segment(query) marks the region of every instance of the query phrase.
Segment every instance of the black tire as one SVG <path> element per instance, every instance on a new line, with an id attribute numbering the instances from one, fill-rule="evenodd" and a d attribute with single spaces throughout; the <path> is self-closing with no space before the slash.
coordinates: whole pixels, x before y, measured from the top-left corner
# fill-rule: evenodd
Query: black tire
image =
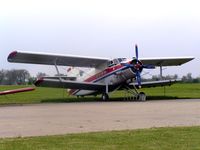
<path id="1" fill-rule="evenodd" d="M 109 100 L 109 97 L 107 93 L 103 93 L 101 98 L 104 102 L 105 101 Z"/>
<path id="2" fill-rule="evenodd" d="M 146 94 L 144 92 L 140 92 L 137 97 L 137 100 L 142 101 L 146 101 Z"/>

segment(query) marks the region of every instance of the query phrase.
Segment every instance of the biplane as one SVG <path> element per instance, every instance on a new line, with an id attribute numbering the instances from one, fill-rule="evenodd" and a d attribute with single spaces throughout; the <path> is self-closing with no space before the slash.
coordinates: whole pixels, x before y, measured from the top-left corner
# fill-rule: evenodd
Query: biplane
<path id="1" fill-rule="evenodd" d="M 58 75 L 60 74 L 58 66 L 68 66 L 89 68 L 93 68 L 93 73 L 80 78 L 73 78 L 73 80 L 69 78 L 65 78 L 61 76 L 52 77 L 43 77 L 37 80 L 35 83 L 36 86 L 49 87 L 63 88 L 70 89 L 69 92 L 72 95 L 80 96 L 91 95 L 95 95 L 102 94 L 102 100 L 109 100 L 109 93 L 116 90 L 126 90 L 130 92 L 131 90 L 134 97 L 139 100 L 146 100 L 146 96 L 144 92 L 138 92 L 138 88 L 149 87 L 163 86 L 170 85 L 179 81 L 174 79 L 170 80 L 163 80 L 162 78 L 158 81 L 142 82 L 141 78 L 141 74 L 144 69 L 155 69 L 156 67 L 160 67 L 160 76 L 162 77 L 162 67 L 169 66 L 179 66 L 192 60 L 195 57 L 172 57 L 150 58 L 139 58 L 137 45 L 135 45 L 135 57 L 130 59 L 126 58 L 117 58 L 113 59 L 96 57 L 80 56 L 61 54 L 56 54 L 36 52 L 14 51 L 9 54 L 8 59 L 9 62 L 16 63 L 40 64 L 47 65 L 54 65 Z"/>

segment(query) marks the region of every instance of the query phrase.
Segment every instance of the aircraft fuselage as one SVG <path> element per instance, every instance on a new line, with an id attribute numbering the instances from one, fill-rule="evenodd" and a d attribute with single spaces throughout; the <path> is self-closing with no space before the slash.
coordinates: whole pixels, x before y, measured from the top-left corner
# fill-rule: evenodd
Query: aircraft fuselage
<path id="1" fill-rule="evenodd" d="M 93 75 L 89 77 L 86 77 L 84 81 L 87 82 L 97 83 L 101 83 L 114 86 L 114 88 L 116 84 L 116 88 L 108 89 L 109 91 L 110 92 L 118 88 L 118 85 L 120 85 L 125 82 L 129 79 L 135 78 L 135 73 L 130 67 L 124 66 L 120 64 L 116 64 L 116 65 L 111 66 L 104 69 Z M 76 90 L 74 89 L 69 91 L 69 92 L 71 95 L 75 95 L 79 96 L 84 95 L 91 95 L 95 93 L 97 91 L 85 90 Z"/>

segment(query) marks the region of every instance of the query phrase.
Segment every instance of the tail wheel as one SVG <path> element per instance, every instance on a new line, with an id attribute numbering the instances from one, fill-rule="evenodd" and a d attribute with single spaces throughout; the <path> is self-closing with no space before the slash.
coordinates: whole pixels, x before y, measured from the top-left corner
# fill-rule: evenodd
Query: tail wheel
<path id="1" fill-rule="evenodd" d="M 101 98 L 102 98 L 103 101 L 107 101 L 109 98 L 108 94 L 107 93 L 103 93 Z"/>
<path id="2" fill-rule="evenodd" d="M 144 92 L 140 92 L 137 97 L 137 100 L 142 101 L 146 101 L 146 94 Z"/>

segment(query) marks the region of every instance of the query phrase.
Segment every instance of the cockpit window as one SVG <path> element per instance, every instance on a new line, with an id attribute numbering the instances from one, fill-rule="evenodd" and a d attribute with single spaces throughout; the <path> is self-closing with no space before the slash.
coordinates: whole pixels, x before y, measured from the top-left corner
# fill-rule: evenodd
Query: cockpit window
<path id="1" fill-rule="evenodd" d="M 121 62 L 126 60 L 126 58 L 118 58 L 118 61 Z"/>
<path id="2" fill-rule="evenodd" d="M 118 59 L 114 59 L 108 62 L 108 67 L 110 67 L 114 65 L 116 65 L 120 63 L 121 63 L 121 62 L 126 60 L 126 58 L 116 58 Z"/>
<path id="3" fill-rule="evenodd" d="M 114 65 L 113 61 L 112 60 L 108 62 L 108 67 L 110 67 Z"/>
<path id="4" fill-rule="evenodd" d="M 134 64 L 138 63 L 137 62 L 137 59 L 135 58 L 134 57 L 131 63 Z"/>

